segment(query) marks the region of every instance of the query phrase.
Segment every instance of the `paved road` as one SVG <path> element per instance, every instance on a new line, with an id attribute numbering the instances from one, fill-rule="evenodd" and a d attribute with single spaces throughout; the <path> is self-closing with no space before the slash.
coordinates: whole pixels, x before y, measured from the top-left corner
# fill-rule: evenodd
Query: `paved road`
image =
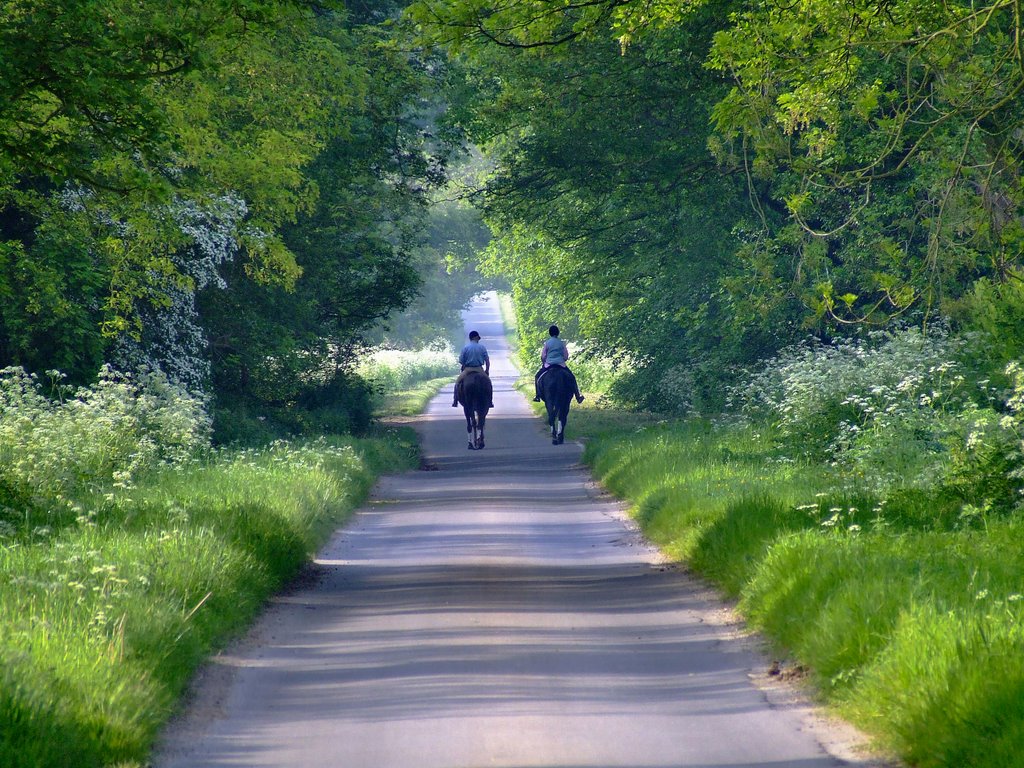
<path id="1" fill-rule="evenodd" d="M 591 487 L 574 444 L 552 447 L 523 397 L 512 388 L 515 372 L 509 363 L 497 306 L 493 299 L 476 305 L 466 317 L 492 353 L 495 400 L 485 451 L 467 451 L 461 411 L 450 408 L 451 387 L 434 399 L 420 425 L 431 469 L 384 479 L 370 504 L 321 552 L 315 581 L 277 599 L 248 641 L 212 664 L 190 713 L 168 732 L 156 762 L 158 768 L 246 766 L 368 768 L 610 768 L 617 765 L 635 768 L 829 768 L 843 764 L 820 746 L 800 711 L 771 705 L 750 680 L 750 671 L 763 663 L 734 630 L 720 621 L 704 590 L 676 571 L 658 565 L 658 557 L 625 525 L 618 507 Z"/>

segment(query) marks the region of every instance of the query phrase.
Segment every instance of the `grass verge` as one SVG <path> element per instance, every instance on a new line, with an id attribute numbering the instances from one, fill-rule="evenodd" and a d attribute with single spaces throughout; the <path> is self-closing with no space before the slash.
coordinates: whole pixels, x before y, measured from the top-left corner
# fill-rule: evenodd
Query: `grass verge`
<path id="1" fill-rule="evenodd" d="M 831 488 L 825 468 L 790 462 L 776 453 L 770 433 L 751 427 L 719 427 L 697 422 L 638 422 L 634 416 L 584 408 L 574 411 L 574 429 L 587 439 L 585 459 L 606 487 L 632 504 L 634 514 L 651 540 L 721 586 L 751 622 L 807 669 L 823 700 L 871 734 L 883 748 L 922 768 L 1010 768 L 1021 765 L 1024 741 L 1024 524 L 1019 516 L 983 527 L 962 527 L 934 515 L 914 496 L 886 506 L 870 495 Z"/>
<path id="2" fill-rule="evenodd" d="M 419 382 L 405 389 L 384 395 L 375 413 L 376 418 L 386 419 L 394 417 L 410 417 L 422 413 L 431 399 L 445 386 L 453 383 L 456 377 L 454 375 L 434 378 Z"/>
<path id="3" fill-rule="evenodd" d="M 335 438 L 296 445 L 280 443 L 263 450 L 222 451 L 204 464 L 157 470 L 71 524 L 52 530 L 42 527 L 0 540 L 0 741 L 0 764 L 30 768 L 143 766 L 160 725 L 168 718 L 200 661 L 251 621 L 266 598 L 292 577 L 338 523 L 362 501 L 378 473 L 415 466 L 416 444 L 410 434 L 393 432 L 384 439 Z"/>

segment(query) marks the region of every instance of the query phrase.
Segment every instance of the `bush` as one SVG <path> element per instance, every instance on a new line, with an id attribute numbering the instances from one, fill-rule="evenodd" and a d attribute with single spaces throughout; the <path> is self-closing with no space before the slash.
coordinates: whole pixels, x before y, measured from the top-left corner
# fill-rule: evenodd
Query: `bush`
<path id="1" fill-rule="evenodd" d="M 962 344 L 940 329 L 926 333 L 915 329 L 879 332 L 863 340 L 841 340 L 831 344 L 809 342 L 784 349 L 731 392 L 731 401 L 749 415 L 774 421 L 793 455 L 828 462 L 859 484 L 880 492 L 899 485 L 930 485 L 940 480 L 956 446 L 963 441 L 976 416 L 976 387 L 969 386 L 957 358 Z"/>
<path id="2" fill-rule="evenodd" d="M 72 504 L 71 499 L 120 487 L 129 487 L 141 473 L 159 464 L 181 462 L 210 448 L 210 422 L 202 401 L 169 382 L 161 373 L 147 373 L 135 378 L 104 368 L 96 385 L 75 389 L 61 385 L 62 374 L 50 371 L 50 396 L 45 395 L 38 377 L 17 367 L 0 370 L 0 489 L 0 497 L 10 497 L 42 506 L 63 508 Z"/>
<path id="3" fill-rule="evenodd" d="M 367 353 L 356 370 L 378 394 L 397 392 L 419 382 L 440 377 L 457 375 L 458 367 L 457 356 L 447 341 L 439 339 L 420 350 L 402 350 L 385 348 L 373 350 Z"/>
<path id="4" fill-rule="evenodd" d="M 952 316 L 964 335 L 970 337 L 972 342 L 965 351 L 972 367 L 1001 384 L 1005 383 L 1003 377 L 1006 366 L 1020 357 L 1024 346 L 1024 273 L 1015 270 L 1009 272 L 1006 280 L 999 283 L 983 277 L 975 283 L 970 293 L 950 306 Z"/>
<path id="5" fill-rule="evenodd" d="M 264 405 L 257 408 L 251 404 L 235 402 L 214 405 L 213 440 L 216 445 L 258 446 L 267 445 L 275 440 L 304 436 L 366 434 L 372 420 L 372 392 L 369 384 L 357 376 L 341 373 L 321 385 L 305 390 L 295 403 L 285 407 Z"/>

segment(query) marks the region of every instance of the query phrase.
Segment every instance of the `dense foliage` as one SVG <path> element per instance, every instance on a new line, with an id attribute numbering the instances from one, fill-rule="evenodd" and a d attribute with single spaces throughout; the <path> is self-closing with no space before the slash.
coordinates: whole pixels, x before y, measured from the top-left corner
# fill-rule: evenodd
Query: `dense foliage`
<path id="1" fill-rule="evenodd" d="M 939 316 L 954 316 L 957 331 L 993 321 L 990 305 L 966 300 L 982 282 L 995 294 L 1016 279 L 1022 253 L 1021 140 L 1022 78 L 1019 17 L 1012 2 L 934 4 L 925 0 L 841 4 L 813 1 L 796 4 L 709 0 L 681 3 L 503 3 L 422 0 L 410 8 L 424 39 L 441 44 L 470 69 L 469 101 L 454 118 L 496 164 L 478 196 L 497 237 L 485 266 L 511 279 L 523 323 L 524 348 L 532 355 L 548 322 L 561 320 L 596 353 L 620 357 L 633 374 L 620 385 L 622 399 L 659 407 L 720 409 L 722 383 L 734 380 L 740 368 L 812 333 L 823 341 L 901 322 L 926 326 Z M 996 375 L 1019 350 L 987 362 Z"/>
<path id="2" fill-rule="evenodd" d="M 378 474 L 412 467 L 416 450 L 412 436 L 392 430 L 363 438 L 340 436 L 298 442 L 278 441 L 256 448 L 212 448 L 205 404 L 155 371 L 135 378 L 108 370 L 90 387 L 67 386 L 55 370 L 44 379 L 13 368 L 0 371 L 0 656 L 0 764 L 27 768 L 144 766 L 159 728 L 171 716 L 199 663 L 244 627 L 366 495 Z M 378 389 L 390 396 L 455 365 L 450 349 L 415 355 L 374 354 Z"/>
<path id="3" fill-rule="evenodd" d="M 445 256 L 425 244 L 429 195 L 445 181 L 453 144 L 431 128 L 446 67 L 392 45 L 386 23 L 397 10 L 386 2 L 350 9 L 336 2 L 217 0 L 211 3 L 0 2 L 0 31 L 5 51 L 0 77 L 0 363 L 39 372 L 58 367 L 76 384 L 88 384 L 105 363 L 125 371 L 158 370 L 191 392 L 210 395 L 219 437 L 250 416 L 277 421 L 285 433 L 312 428 L 337 431 L 366 425 L 365 389 L 351 374 L 356 349 L 384 318 L 411 303 L 425 275 L 431 277 Z M 439 314 L 467 298 L 445 296 Z"/>

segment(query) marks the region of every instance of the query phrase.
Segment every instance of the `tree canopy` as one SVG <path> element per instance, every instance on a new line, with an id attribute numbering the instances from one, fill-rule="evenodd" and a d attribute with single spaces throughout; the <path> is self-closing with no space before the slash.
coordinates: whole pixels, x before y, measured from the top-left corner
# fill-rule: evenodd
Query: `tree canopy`
<path id="1" fill-rule="evenodd" d="M 839 4 L 815 0 L 793 4 L 712 0 L 677 3 L 572 2 L 421 0 L 408 9 L 425 44 L 441 46 L 469 69 L 468 103 L 453 117 L 496 163 L 478 195 L 497 237 L 486 262 L 488 269 L 511 277 L 534 334 L 561 316 L 577 317 L 588 346 L 658 373 L 642 390 L 657 401 L 655 380 L 673 380 L 661 398 L 712 403 L 727 372 L 809 332 L 824 338 L 880 326 L 960 315 L 978 280 L 1013 281 L 1021 262 L 1021 90 L 1024 74 L 1017 7 L 1008 2 L 938 4 L 925 0 Z"/>
<path id="2" fill-rule="evenodd" d="M 0 95 L 0 362 L 37 370 L 58 367 L 79 381 L 91 379 L 104 361 L 130 368 L 154 365 L 192 388 L 213 393 L 220 400 L 284 406 L 346 374 L 356 343 L 382 318 L 409 303 L 420 282 L 415 255 L 424 238 L 427 195 L 444 181 L 452 143 L 431 133 L 445 67 L 390 43 L 387 25 L 397 10 L 388 2 L 348 10 L 343 3 L 296 0 L 220 0 L 176 3 L 9 0 L 0 4 Z"/>
<path id="3" fill-rule="evenodd" d="M 507 280 L 519 304 L 527 350 L 557 321 L 589 351 L 617 361 L 629 372 L 622 395 L 644 405 L 715 407 L 732 372 L 809 333 L 823 339 L 901 323 L 931 324 L 939 317 L 982 330 L 1005 327 L 999 316 L 1014 316 L 1024 237 L 1021 174 L 1024 69 L 1018 8 L 1010 0 L 774 3 L 760 0 L 694 0 L 637 4 L 613 0 L 417 0 L 406 9 L 391 0 L 358 4 L 296 0 L 218 0 L 177 3 L 0 1 L 0 357 L 36 370 L 59 366 L 84 381 L 105 361 L 160 367 L 184 383 L 229 399 L 275 408 L 342 382 L 361 340 L 433 332 L 448 322 L 422 305 L 417 330 L 389 319 L 420 293 L 452 303 L 451 272 L 467 290 L 483 284 L 450 234 L 471 242 L 490 281 Z M 484 171 L 456 206 L 432 208 L 455 156 L 468 146 L 481 153 Z M 467 202 L 483 213 L 490 239 L 465 215 Z"/>

